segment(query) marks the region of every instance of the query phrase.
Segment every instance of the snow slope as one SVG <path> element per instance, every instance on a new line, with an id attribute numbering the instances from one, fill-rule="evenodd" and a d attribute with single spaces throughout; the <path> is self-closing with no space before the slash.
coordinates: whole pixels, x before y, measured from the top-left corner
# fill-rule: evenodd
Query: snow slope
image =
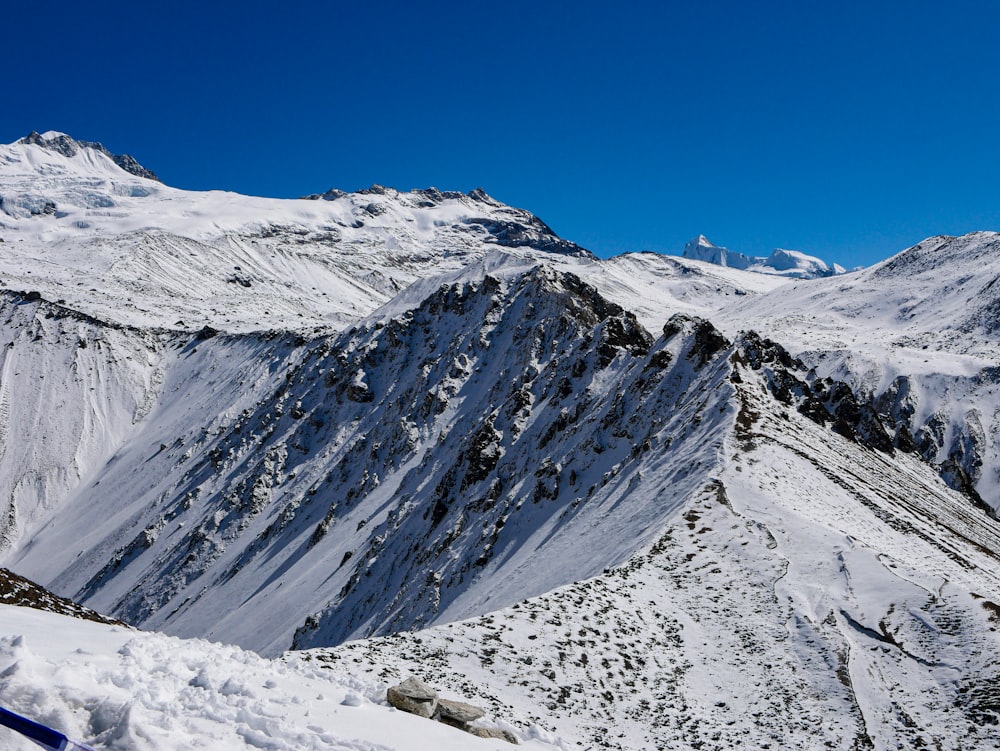
<path id="1" fill-rule="evenodd" d="M 221 191 L 197 192 L 178 190 L 122 170 L 107 153 L 74 142 L 69 157 L 64 136 L 49 133 L 50 138 L 27 139 L 0 147 L 0 252 L 3 285 L 11 289 L 36 291 L 51 301 L 63 300 L 75 309 L 104 320 L 138 327 L 195 331 L 206 325 L 233 332 L 280 328 L 285 329 L 337 328 L 372 311 L 418 278 L 461 268 L 497 247 L 519 255 L 558 254 L 588 259 L 590 253 L 560 238 L 531 213 L 503 205 L 479 190 L 466 194 L 431 189 L 406 193 L 378 186 L 355 194 L 330 193 L 314 200 L 284 200 L 248 197 Z"/>
<path id="2" fill-rule="evenodd" d="M 773 362 L 750 366 L 757 345 L 751 340 L 736 349 L 733 385 L 740 408 L 721 462 L 661 529 L 657 540 L 609 571 L 478 619 L 311 652 L 335 671 L 365 669 L 389 681 L 420 668 L 434 681 L 468 693 L 499 712 L 535 712 L 568 740 L 589 748 L 630 749 L 689 748 L 942 748 L 993 749 L 997 710 L 1000 575 L 996 555 L 1000 526 L 974 509 L 914 456 L 879 452 L 830 431 L 769 393 L 768 374 L 783 370 Z"/>
<path id="3" fill-rule="evenodd" d="M 996 319 L 1000 304 L 996 282 L 1000 277 L 1000 234 L 981 232 L 959 237 L 937 237 L 929 239 L 873 267 L 841 277 L 791 285 L 753 300 L 745 299 L 720 309 L 712 319 L 730 333 L 750 327 L 781 341 L 821 374 L 848 381 L 856 391 L 873 401 L 897 434 L 897 443 L 914 444 L 926 460 L 938 466 L 953 487 L 974 491 L 989 508 L 1000 509 L 1000 370 L 1000 341 Z"/>
<path id="4" fill-rule="evenodd" d="M 497 751 L 506 742 L 482 739 L 439 723 L 397 711 L 384 704 L 385 684 L 347 675 L 337 676 L 296 658 L 269 660 L 237 648 L 195 640 L 187 641 L 121 627 L 98 624 L 26 608 L 0 605 L 0 692 L 4 706 L 98 749 L 118 750 L 173 751 L 207 748 L 223 751 L 255 748 L 276 751 L 471 751 Z M 505 722 L 504 727 L 516 732 L 524 749 L 560 749 L 559 740 L 539 727 L 520 728 Z M 0 745 L 9 751 L 28 751 L 38 746 L 0 726 Z"/>

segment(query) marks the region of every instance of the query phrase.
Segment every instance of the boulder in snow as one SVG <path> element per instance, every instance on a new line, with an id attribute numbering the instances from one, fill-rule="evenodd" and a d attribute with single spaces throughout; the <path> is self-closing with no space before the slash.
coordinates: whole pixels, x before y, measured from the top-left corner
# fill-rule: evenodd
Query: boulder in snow
<path id="1" fill-rule="evenodd" d="M 464 728 L 466 724 L 475 720 L 485 715 L 485 710 L 479 707 L 464 702 L 442 699 L 438 700 L 437 713 L 439 719 L 447 724 L 457 725 Z"/>
<path id="2" fill-rule="evenodd" d="M 397 686 L 390 687 L 387 691 L 387 701 L 397 709 L 423 717 L 430 718 L 434 715 L 438 705 L 437 692 L 415 677 L 410 677 Z"/>

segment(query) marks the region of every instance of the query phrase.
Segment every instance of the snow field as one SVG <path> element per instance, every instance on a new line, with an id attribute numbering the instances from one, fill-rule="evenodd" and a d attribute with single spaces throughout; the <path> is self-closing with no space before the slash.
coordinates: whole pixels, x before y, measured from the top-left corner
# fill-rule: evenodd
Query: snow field
<path id="1" fill-rule="evenodd" d="M 384 684 L 332 673 L 296 658 L 268 660 L 239 648 L 91 623 L 40 611 L 5 605 L 0 606 L 0 696 L 6 708 L 49 726 L 100 751 L 183 751 L 200 748 L 222 751 L 254 749 L 273 751 L 466 751 L 474 749 L 497 751 L 511 747 L 507 742 L 477 738 L 459 730 L 384 706 Z M 11 751 L 27 751 L 38 748 L 5 728 L 0 728 L 0 746 Z M 537 730 L 523 738 L 522 749 L 559 749 L 559 739 L 539 740 L 545 733 Z"/>

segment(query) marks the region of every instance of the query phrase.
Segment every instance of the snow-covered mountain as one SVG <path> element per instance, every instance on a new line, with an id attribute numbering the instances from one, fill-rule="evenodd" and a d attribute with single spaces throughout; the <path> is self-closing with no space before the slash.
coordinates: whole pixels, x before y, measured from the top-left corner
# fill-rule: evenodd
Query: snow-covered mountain
<path id="1" fill-rule="evenodd" d="M 769 256 L 763 257 L 750 256 L 713 244 L 702 234 L 688 242 L 683 251 L 683 258 L 702 261 L 732 268 L 754 272 L 798 279 L 813 279 L 845 274 L 846 270 L 838 264 L 829 265 L 820 259 L 795 250 L 775 249 Z"/>
<path id="2" fill-rule="evenodd" d="M 752 273 L 723 248 L 693 259 L 638 253 L 602 260 L 558 236 L 538 218 L 485 195 L 376 188 L 282 200 L 180 191 L 123 168 L 107 150 L 50 133 L 0 147 L 0 322 L 0 564 L 84 604 L 144 628 L 232 643 L 272 656 L 292 647 L 343 681 L 394 681 L 419 673 L 478 701 L 521 728 L 546 727 L 570 744 L 627 749 L 675 747 L 988 747 L 997 709 L 1000 500 L 994 280 L 995 233 L 929 240 L 869 270 L 814 280 L 797 271 L 819 268 L 790 251 L 775 251 L 769 273 Z"/>

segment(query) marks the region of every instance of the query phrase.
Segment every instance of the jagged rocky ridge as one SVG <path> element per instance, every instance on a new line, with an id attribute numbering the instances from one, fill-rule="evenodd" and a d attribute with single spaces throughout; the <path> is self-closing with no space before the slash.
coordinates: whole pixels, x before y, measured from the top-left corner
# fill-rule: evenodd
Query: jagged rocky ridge
<path id="1" fill-rule="evenodd" d="M 66 598 L 57 596 L 39 585 L 4 568 L 0 568 L 0 604 L 27 607 L 105 624 L 123 626 L 128 625 L 121 621 L 105 616 Z"/>
<path id="2" fill-rule="evenodd" d="M 665 423 L 679 435 L 700 432 L 686 422 L 715 395 L 700 379 L 705 352 L 697 328 L 656 345 L 632 317 L 574 277 L 541 268 L 517 276 L 442 287 L 411 313 L 334 338 L 218 336 L 184 341 L 147 340 L 146 358 L 169 402 L 149 407 L 149 417 L 118 457 L 71 497 L 63 530 L 58 519 L 42 537 L 68 535 L 73 506 L 106 508 L 108 522 L 91 531 L 88 552 L 54 577 L 60 586 L 141 624 L 186 631 L 184 615 L 203 623 L 196 594 L 212 580 L 211 620 L 218 622 L 229 590 L 244 611 L 234 614 L 230 640 L 255 622 L 247 588 L 259 590 L 265 563 L 270 584 L 288 586 L 300 564 L 303 588 L 336 604 L 306 632 L 327 642 L 476 612 L 494 597 L 507 604 L 623 558 L 636 540 L 632 528 L 606 535 L 607 550 L 586 561 L 568 553 L 569 539 L 586 538 L 616 504 L 623 519 L 642 510 L 631 466 L 660 439 L 654 433 Z M 711 443 L 703 433 L 676 457 L 677 489 L 683 488 L 688 463 Z M 212 399 L 232 398 L 222 413 L 202 409 L 204 373 L 212 373 Z M 288 644 L 273 616 L 263 648 Z M 500 555 L 508 593 L 496 593 L 494 556 Z M 246 372 L 246 360 L 272 363 L 263 373 Z M 329 565 L 321 587 L 306 572 Z M 650 423 L 640 417 L 642 409 L 663 413 Z M 302 616 L 287 610 L 288 627 L 301 624 Z M 623 393 L 608 400 L 609 378 Z M 275 610 L 266 591 L 258 607 Z M 505 359 L 489 357 L 491 351 L 510 353 Z M 549 528 L 548 546 L 536 538 Z"/>
<path id="3" fill-rule="evenodd" d="M 844 381 L 893 428 L 894 445 L 917 451 L 925 460 L 938 467 L 946 481 L 995 513 L 1000 504 L 1000 479 L 997 462 L 1000 432 L 996 361 L 1000 351 L 991 321 L 998 304 L 995 283 L 998 240 L 996 233 L 974 233 L 965 237 L 933 237 L 874 267 L 839 278 L 782 289 L 780 302 L 772 295 L 763 295 L 759 301 L 740 301 L 718 318 L 726 329 L 749 324 L 780 337 L 789 348 L 820 375 Z"/>
<path id="4" fill-rule="evenodd" d="M 941 484 L 931 469 L 890 444 L 888 428 L 836 384 L 817 382 L 777 345 L 751 333 L 716 353 L 716 366 L 725 370 L 738 411 L 718 465 L 679 506 L 658 537 L 621 564 L 590 578 L 477 619 L 306 653 L 336 671 L 367 670 L 389 682 L 414 671 L 487 707 L 495 714 L 549 722 L 567 739 L 592 748 L 799 748 L 990 747 L 1000 714 L 995 684 L 1000 668 L 995 649 L 1000 618 L 996 555 L 1000 526 Z"/>

